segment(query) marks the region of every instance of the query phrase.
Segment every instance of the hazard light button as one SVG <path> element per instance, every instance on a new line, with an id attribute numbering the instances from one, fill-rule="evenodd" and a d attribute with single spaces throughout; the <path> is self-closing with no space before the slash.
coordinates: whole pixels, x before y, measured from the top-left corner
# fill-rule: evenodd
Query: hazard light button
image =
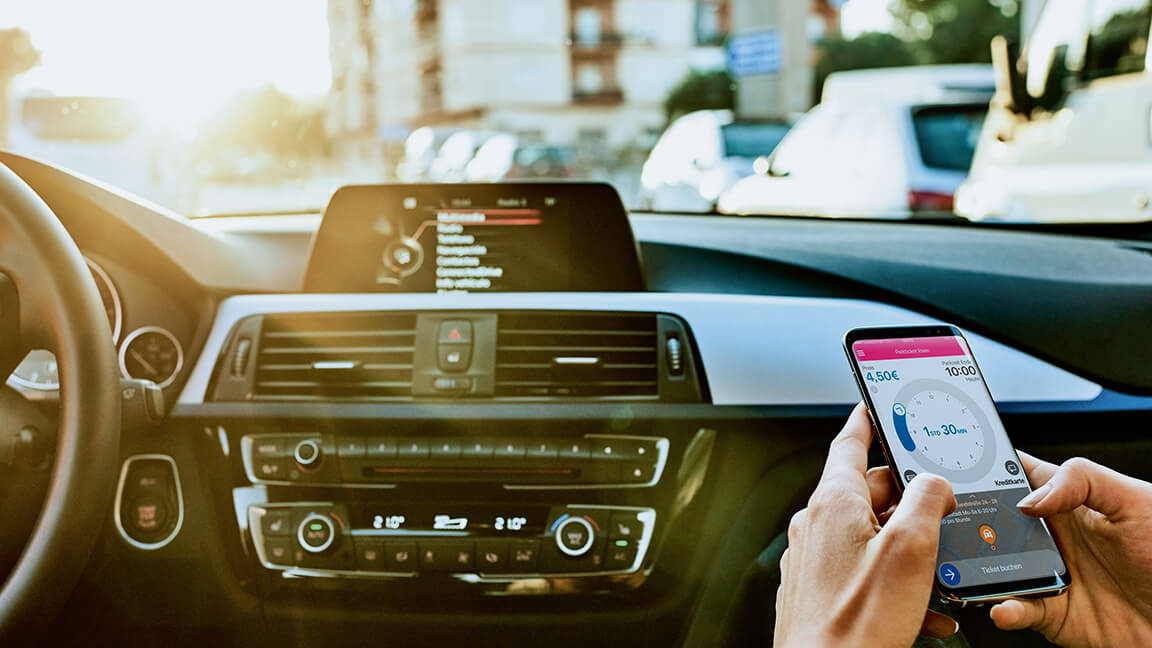
<path id="1" fill-rule="evenodd" d="M 439 341 L 442 345 L 446 343 L 455 343 L 470 344 L 472 340 L 473 329 L 471 321 L 465 320 L 445 320 L 440 324 Z"/>

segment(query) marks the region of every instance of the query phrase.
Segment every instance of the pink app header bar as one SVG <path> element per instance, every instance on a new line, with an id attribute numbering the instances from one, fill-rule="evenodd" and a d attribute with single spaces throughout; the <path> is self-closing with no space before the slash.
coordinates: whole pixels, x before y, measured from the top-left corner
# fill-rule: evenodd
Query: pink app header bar
<path id="1" fill-rule="evenodd" d="M 858 340 L 853 345 L 853 352 L 857 361 L 876 361 L 909 358 L 925 358 L 967 355 L 957 337 L 948 336 L 934 337 L 908 338 L 880 340 Z"/>

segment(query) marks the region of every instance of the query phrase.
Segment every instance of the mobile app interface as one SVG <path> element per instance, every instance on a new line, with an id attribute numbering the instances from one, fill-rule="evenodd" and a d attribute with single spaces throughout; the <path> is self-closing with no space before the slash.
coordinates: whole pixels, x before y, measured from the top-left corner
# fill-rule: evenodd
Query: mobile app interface
<path id="1" fill-rule="evenodd" d="M 1016 505 L 1031 490 L 964 338 L 953 336 L 930 337 L 855 341 L 851 349 L 897 470 L 899 479 L 907 483 L 919 472 L 931 472 L 950 480 L 958 501 L 958 509 L 942 521 L 937 566 L 938 581 L 950 589 L 1050 577 L 1067 571 L 1050 535 L 1039 521 L 1020 512 Z"/>

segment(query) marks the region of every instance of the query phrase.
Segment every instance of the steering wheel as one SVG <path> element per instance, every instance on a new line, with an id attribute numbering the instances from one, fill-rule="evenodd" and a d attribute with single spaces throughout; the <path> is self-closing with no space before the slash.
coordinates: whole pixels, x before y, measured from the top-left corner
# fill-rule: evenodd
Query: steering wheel
<path id="1" fill-rule="evenodd" d="M 118 371 L 105 310 L 81 253 L 53 212 L 27 184 L 8 168 L 0 164 L 0 377 L 8 376 L 31 348 L 51 349 L 58 359 L 60 395 L 56 449 L 48 489 L 32 534 L 0 591 L 0 641 L 12 636 L 17 629 L 48 623 L 76 586 L 110 510 L 116 480 L 120 429 L 120 401 Z M 0 449 L 6 449 L 9 466 L 16 442 L 10 421 L 20 415 L 5 408 L 0 410 Z"/>

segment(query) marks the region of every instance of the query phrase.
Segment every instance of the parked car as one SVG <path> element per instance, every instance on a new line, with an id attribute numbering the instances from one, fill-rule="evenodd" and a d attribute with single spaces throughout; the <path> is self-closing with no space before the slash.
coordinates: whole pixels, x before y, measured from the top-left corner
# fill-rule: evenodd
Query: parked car
<path id="1" fill-rule="evenodd" d="M 421 127 L 409 134 L 405 141 L 404 156 L 397 165 L 396 173 L 398 178 L 404 182 L 419 182 L 429 180 L 431 167 L 440 149 L 448 138 L 458 131 L 456 129 Z"/>
<path id="2" fill-rule="evenodd" d="M 1152 150 L 1149 137 L 1149 107 L 1152 103 L 1152 78 L 1146 65 L 1152 8 L 1146 0 L 1082 1 L 1047 5 L 1019 62 L 1002 39 L 996 50 L 998 91 L 978 145 L 970 178 L 957 192 L 957 211 L 968 219 L 1058 223 L 1094 219 L 1113 222 L 1138 222 L 1152 219 Z"/>
<path id="3" fill-rule="evenodd" d="M 491 132 L 463 130 L 452 134 L 445 139 L 430 167 L 428 173 L 429 179 L 434 182 L 460 182 L 467 179 L 466 168 L 477 152 L 484 144 L 497 134 Z"/>
<path id="4" fill-rule="evenodd" d="M 568 178 L 573 176 L 573 155 L 570 149 L 555 146 L 541 145 L 522 145 L 516 136 L 508 134 L 499 134 L 492 137 L 481 146 L 466 167 L 466 179 L 471 182 L 491 182 L 507 179 L 523 179 Z"/>
<path id="5" fill-rule="evenodd" d="M 765 213 L 791 215 L 901 219 L 952 214 L 954 192 L 967 175 L 994 85 L 991 66 L 965 65 L 880 69 L 834 73 L 827 79 L 821 103 L 808 112 L 777 147 L 763 173 L 743 179 L 719 197 L 719 211 L 734 214 Z"/>
<path id="6" fill-rule="evenodd" d="M 758 157 L 769 156 L 791 127 L 787 121 L 737 121 L 731 110 L 706 110 L 690 113 L 674 121 L 660 138 L 644 164 L 641 176 L 641 205 L 655 211 L 714 211 L 718 197 L 739 180 L 754 173 L 753 164 Z"/>

